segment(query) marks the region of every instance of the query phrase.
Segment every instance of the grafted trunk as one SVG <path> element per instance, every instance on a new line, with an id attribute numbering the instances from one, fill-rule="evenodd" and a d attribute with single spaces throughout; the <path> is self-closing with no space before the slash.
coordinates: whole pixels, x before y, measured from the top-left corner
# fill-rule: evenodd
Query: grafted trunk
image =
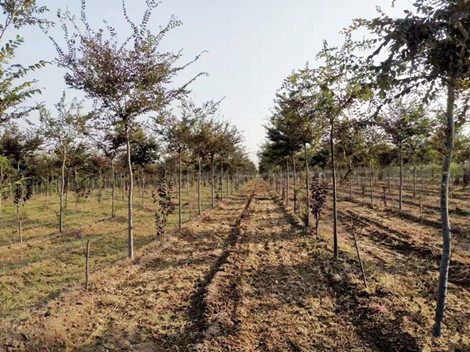
<path id="1" fill-rule="evenodd" d="M 448 205 L 449 195 L 449 180 L 450 168 L 452 160 L 454 144 L 454 114 L 455 92 L 455 78 L 452 78 L 448 85 L 447 108 L 446 118 L 447 116 L 446 136 L 445 153 L 443 163 L 442 175 L 440 191 L 440 206 L 442 226 L 443 242 L 443 251 L 440 264 L 440 271 L 438 293 L 435 315 L 435 323 L 433 333 L 435 337 L 442 337 L 442 323 L 445 314 L 447 293 L 449 267 L 451 256 L 451 229 L 449 217 L 449 209 Z"/>

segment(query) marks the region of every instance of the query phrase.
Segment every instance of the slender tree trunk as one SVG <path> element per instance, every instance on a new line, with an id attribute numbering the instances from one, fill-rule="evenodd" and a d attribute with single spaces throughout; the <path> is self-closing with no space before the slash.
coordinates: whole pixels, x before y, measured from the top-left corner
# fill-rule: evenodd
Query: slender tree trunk
<path id="1" fill-rule="evenodd" d="M 3 195 L 3 181 L 4 177 L 3 173 L 3 169 L 0 169 L 1 170 L 0 175 L 0 214 L 2 213 L 3 207 L 2 209 Z M 47 203 L 47 193 L 46 195 L 46 205 Z"/>
<path id="2" fill-rule="evenodd" d="M 455 92 L 455 76 L 448 85 L 447 108 L 447 121 L 445 153 L 443 164 L 441 185 L 440 190 L 440 207 L 442 224 L 443 242 L 443 251 L 441 259 L 438 294 L 435 316 L 435 323 L 433 331 L 434 337 L 442 337 L 442 327 L 441 325 L 445 315 L 447 292 L 449 267 L 451 256 L 451 229 L 449 217 L 449 209 L 448 205 L 449 195 L 449 180 L 450 168 L 453 154 L 454 144 L 454 114 Z"/>
<path id="3" fill-rule="evenodd" d="M 126 143 L 126 149 L 128 169 L 129 174 L 128 191 L 128 257 L 133 260 L 134 254 L 133 231 L 133 174 L 131 156 L 131 148 L 128 123 L 126 121 L 125 125 Z"/>
<path id="4" fill-rule="evenodd" d="M 103 169 L 99 168 L 98 185 L 98 193 L 97 197 L 98 203 L 99 204 L 101 203 L 102 193 L 102 182 L 103 184 L 102 177 L 102 170 Z"/>
<path id="5" fill-rule="evenodd" d="M 330 135 L 330 149 L 331 159 L 332 181 L 332 186 L 333 208 L 333 228 L 334 250 L 334 257 L 338 259 L 338 249 L 337 226 L 337 214 L 336 179 L 335 161 L 334 152 L 334 121 L 332 118 L 330 121 L 331 128 Z"/>
<path id="6" fill-rule="evenodd" d="M 46 176 L 45 181 L 45 201 L 46 207 L 48 204 L 48 197 L 49 187 L 49 183 L 48 176 Z M 1 192 L 0 194 L 0 213 L 1 211 L 1 200 L 2 202 Z"/>
<path id="7" fill-rule="evenodd" d="M 414 199 L 416 197 L 417 181 L 417 170 L 416 165 L 417 164 L 413 163 L 413 195 Z"/>
<path id="8" fill-rule="evenodd" d="M 220 200 L 222 201 L 224 197 L 223 196 L 223 164 L 221 160 L 220 171 L 220 182 L 219 186 L 220 192 Z"/>
<path id="9" fill-rule="evenodd" d="M 403 167 L 402 148 L 402 144 L 400 141 L 399 148 L 399 210 L 401 213 L 402 209 L 402 202 L 403 184 Z"/>
<path id="10" fill-rule="evenodd" d="M 306 179 L 305 181 L 306 193 L 307 217 L 307 227 L 310 227 L 311 223 L 310 218 L 310 209 L 309 180 L 309 165 L 308 158 L 307 145 L 305 142 L 304 147 L 305 158 L 306 170 Z"/>
<path id="11" fill-rule="evenodd" d="M 64 210 L 67 210 L 68 200 L 69 186 L 70 172 L 68 168 L 67 171 L 65 174 L 65 193 L 64 206 Z"/>
<path id="12" fill-rule="evenodd" d="M 18 232 L 20 244 L 21 243 L 23 242 L 22 229 L 22 225 L 20 217 L 20 213 L 19 209 L 20 207 L 21 199 L 18 199 L 18 201 L 16 205 L 16 213 L 18 228 Z"/>
<path id="13" fill-rule="evenodd" d="M 111 201 L 111 217 L 114 218 L 115 216 L 115 190 L 116 182 L 115 177 L 114 158 L 112 158 L 111 161 L 112 180 Z"/>
<path id="14" fill-rule="evenodd" d="M 142 193 L 142 207 L 144 211 L 145 209 L 145 175 L 143 167 L 141 169 L 141 175 Z"/>
<path id="15" fill-rule="evenodd" d="M 373 205 L 373 170 L 372 163 L 371 159 L 369 163 L 370 171 L 369 179 L 370 193 L 370 201 L 372 207 Z"/>
<path id="16" fill-rule="evenodd" d="M 424 169 L 422 168 L 420 168 L 420 170 L 421 176 L 420 174 L 421 182 L 421 190 L 423 191 L 425 190 L 424 183 Z"/>
<path id="17" fill-rule="evenodd" d="M 89 262 L 90 244 L 90 240 L 87 240 L 86 246 L 85 259 L 86 263 L 85 264 L 85 290 L 88 291 L 89 287 Z"/>
<path id="18" fill-rule="evenodd" d="M 214 159 L 215 158 L 211 157 L 211 207 L 214 208 L 215 204 L 214 186 L 215 180 L 215 170 Z"/>
<path id="19" fill-rule="evenodd" d="M 352 186 L 352 180 L 354 175 L 355 174 L 351 171 L 351 173 L 349 177 L 349 197 L 352 201 L 353 197 Z M 349 160 L 349 166 L 350 170 L 352 170 L 352 162 L 353 161 Z"/>
<path id="20" fill-rule="evenodd" d="M 290 160 L 286 159 L 286 170 L 287 176 L 286 193 L 286 206 L 290 205 L 289 204 L 289 185 L 290 181 L 289 168 L 289 161 Z"/>
<path id="21" fill-rule="evenodd" d="M 201 158 L 199 155 L 198 160 L 198 177 L 197 184 L 198 202 L 198 214 L 200 215 L 202 214 L 201 195 Z"/>
<path id="22" fill-rule="evenodd" d="M 297 182 L 296 167 L 295 160 L 295 156 L 293 153 L 292 157 L 293 173 L 293 179 L 294 193 L 293 197 L 294 207 L 294 213 L 297 213 Z"/>
<path id="23" fill-rule="evenodd" d="M 178 228 L 181 229 L 182 227 L 182 194 L 181 190 L 182 186 L 182 156 L 180 151 L 178 154 L 178 197 L 179 201 L 178 208 L 178 213 L 179 217 L 178 224 Z"/>
<path id="24" fill-rule="evenodd" d="M 63 153 L 63 157 L 61 169 L 61 183 L 59 205 L 59 232 L 63 232 L 64 230 L 63 222 L 64 212 L 63 202 L 64 198 L 65 184 L 65 174 L 66 154 L 66 149 L 64 146 Z"/>

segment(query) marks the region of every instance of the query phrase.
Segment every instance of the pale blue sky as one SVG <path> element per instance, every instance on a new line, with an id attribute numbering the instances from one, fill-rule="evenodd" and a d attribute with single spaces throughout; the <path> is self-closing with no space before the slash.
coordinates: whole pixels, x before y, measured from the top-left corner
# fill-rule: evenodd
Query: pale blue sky
<path id="1" fill-rule="evenodd" d="M 294 69 L 303 67 L 307 61 L 313 62 L 325 39 L 332 45 L 340 44 L 342 39 L 339 30 L 351 24 L 353 18 L 361 17 L 370 18 L 376 15 L 376 5 L 391 14 L 401 14 L 403 9 L 411 6 L 411 0 L 397 0 L 394 10 L 389 0 L 164 0 L 154 13 L 149 27 L 157 29 L 164 25 L 173 13 L 184 25 L 170 32 L 164 42 L 163 48 L 170 50 L 184 49 L 184 55 L 189 60 L 203 50 L 209 51 L 182 76 L 182 81 L 200 71 L 209 72 L 209 77 L 201 77 L 193 86 L 192 98 L 198 102 L 227 96 L 222 105 L 222 114 L 244 132 L 246 148 L 253 160 L 264 137 L 263 124 L 269 113 L 275 93 L 286 76 Z M 22 32 L 26 42 L 18 55 L 20 63 L 30 63 L 39 59 L 52 60 L 56 54 L 53 44 L 37 29 L 29 29 Z M 129 29 L 122 16 L 121 0 L 89 0 L 87 13 L 91 23 L 98 26 L 104 18 L 119 31 Z M 44 101 L 50 107 L 59 100 L 64 89 L 63 72 L 52 65 L 35 74 L 40 86 L 44 88 L 44 93 L 38 100 Z M 50 14 L 54 18 L 57 9 L 66 7 L 78 14 L 80 0 L 38 0 L 51 9 Z M 145 0 L 127 0 L 129 14 L 138 21 L 145 7 Z M 54 32 L 61 37 L 62 31 L 58 27 Z M 74 96 L 75 92 L 70 91 L 67 96 Z"/>

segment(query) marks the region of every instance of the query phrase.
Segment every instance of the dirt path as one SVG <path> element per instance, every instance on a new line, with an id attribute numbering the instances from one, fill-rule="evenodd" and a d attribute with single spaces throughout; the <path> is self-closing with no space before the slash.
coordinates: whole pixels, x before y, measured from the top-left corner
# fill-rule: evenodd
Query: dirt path
<path id="1" fill-rule="evenodd" d="M 343 307 L 344 302 L 337 299 L 332 291 L 333 282 L 340 282 L 345 278 L 341 272 L 328 265 L 331 260 L 323 249 L 316 249 L 312 240 L 290 223 L 283 209 L 276 204 L 265 183 L 260 183 L 248 214 L 241 222 L 239 239 L 227 261 L 215 277 L 208 289 L 206 300 L 208 321 L 203 340 L 195 348 L 200 351 L 308 351 L 323 350 L 350 351 L 357 347 L 366 352 L 369 344 L 361 339 L 353 326 L 347 307 Z"/>

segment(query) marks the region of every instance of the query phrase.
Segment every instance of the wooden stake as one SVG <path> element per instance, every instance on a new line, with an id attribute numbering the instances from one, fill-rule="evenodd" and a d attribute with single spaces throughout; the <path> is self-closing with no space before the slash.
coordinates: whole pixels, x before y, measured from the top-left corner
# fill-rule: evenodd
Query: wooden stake
<path id="1" fill-rule="evenodd" d="M 351 225 L 353 237 L 354 239 L 355 247 L 359 262 L 363 280 L 366 290 L 367 288 L 367 282 L 365 273 L 363 265 L 361 258 L 357 240 L 354 222 L 354 218 L 353 213 L 349 212 L 349 213 L 351 216 Z"/>
<path id="2" fill-rule="evenodd" d="M 86 291 L 88 291 L 89 285 L 89 258 L 90 244 L 90 240 L 87 240 L 86 249 L 86 255 L 85 253 L 86 260 L 85 281 L 85 285 Z"/>
<path id="3" fill-rule="evenodd" d="M 20 221 L 18 221 L 19 231 L 19 233 L 20 243 L 24 242 L 23 241 L 23 237 L 22 226 L 22 222 Z"/>

